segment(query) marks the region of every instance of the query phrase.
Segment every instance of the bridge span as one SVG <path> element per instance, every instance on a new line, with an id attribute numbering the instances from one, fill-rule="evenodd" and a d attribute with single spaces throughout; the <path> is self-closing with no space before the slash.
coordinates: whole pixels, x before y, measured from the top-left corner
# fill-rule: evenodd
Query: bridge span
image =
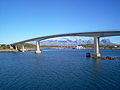
<path id="1" fill-rule="evenodd" d="M 22 44 L 23 42 L 23 49 L 22 49 L 24 53 L 24 43 L 32 41 L 36 41 L 36 53 L 41 53 L 40 46 L 40 41 L 51 38 L 59 37 L 70 36 L 78 36 L 93 37 L 94 39 L 94 51 L 93 56 L 97 56 L 97 57 L 101 56 L 99 49 L 99 41 L 100 37 L 104 37 L 115 36 L 120 36 L 120 31 L 103 31 L 99 32 L 87 32 L 75 33 L 61 34 L 46 36 L 45 36 L 34 38 L 22 41 L 11 44 L 13 46 L 16 48 L 17 51 L 17 47 L 15 47 L 17 44 Z"/>

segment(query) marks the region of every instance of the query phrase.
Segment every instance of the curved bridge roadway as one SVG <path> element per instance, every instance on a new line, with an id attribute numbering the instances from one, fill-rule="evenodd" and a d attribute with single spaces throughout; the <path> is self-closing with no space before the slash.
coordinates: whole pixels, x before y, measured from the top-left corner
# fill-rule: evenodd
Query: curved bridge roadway
<path id="1" fill-rule="evenodd" d="M 40 45 L 39 41 L 51 38 L 59 37 L 70 36 L 81 36 L 90 37 L 94 37 L 94 47 L 95 51 L 93 55 L 94 56 L 101 56 L 99 50 L 99 38 L 102 37 L 116 36 L 120 36 L 120 31 L 104 31 L 100 32 L 89 32 L 75 33 L 62 34 L 54 35 L 39 37 L 30 39 L 18 42 L 12 44 L 12 46 L 14 46 L 18 44 L 24 43 L 32 41 L 36 41 L 36 46 L 37 46 L 36 50 L 37 48 L 36 53 L 41 53 L 40 48 L 38 47 L 40 47 L 39 43 Z M 23 47 L 23 53 L 24 51 L 24 45 Z"/>

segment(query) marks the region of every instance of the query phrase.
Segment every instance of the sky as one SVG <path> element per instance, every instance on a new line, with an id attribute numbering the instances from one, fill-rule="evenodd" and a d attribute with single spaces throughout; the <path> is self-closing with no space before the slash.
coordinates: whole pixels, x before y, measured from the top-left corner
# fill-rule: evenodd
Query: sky
<path id="1" fill-rule="evenodd" d="M 0 43 L 7 43 L 7 44 L 25 40 L 28 39 L 44 36 L 48 35 L 61 34 L 68 33 L 85 32 L 104 31 L 120 31 L 120 0 L 0 0 Z M 116 37 L 107 37 L 108 40 L 109 38 L 112 42 L 119 43 L 120 43 L 120 36 Z"/>

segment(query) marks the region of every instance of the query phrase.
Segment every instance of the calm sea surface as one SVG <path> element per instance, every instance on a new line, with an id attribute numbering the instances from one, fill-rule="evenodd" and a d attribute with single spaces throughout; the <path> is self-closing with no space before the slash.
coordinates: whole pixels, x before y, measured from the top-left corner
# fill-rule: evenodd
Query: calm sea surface
<path id="1" fill-rule="evenodd" d="M 117 60 L 113 61 L 114 60 L 97 60 L 90 58 L 86 58 L 85 56 L 86 52 L 93 52 L 93 50 L 86 50 L 66 49 L 43 49 L 41 54 L 40 55 L 34 54 L 34 52 L 14 53 L 0 53 L 0 90 L 120 90 L 120 50 L 101 50 L 103 56 L 112 56 L 117 57 Z"/>

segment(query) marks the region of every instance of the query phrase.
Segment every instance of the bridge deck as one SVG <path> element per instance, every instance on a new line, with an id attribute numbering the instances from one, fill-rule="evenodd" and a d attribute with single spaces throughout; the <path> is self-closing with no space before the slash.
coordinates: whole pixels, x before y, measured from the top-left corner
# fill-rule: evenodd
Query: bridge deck
<path id="1" fill-rule="evenodd" d="M 39 40 L 39 41 L 51 38 L 59 37 L 70 36 L 79 36 L 92 37 L 102 37 L 115 36 L 120 36 L 120 31 L 105 31 L 101 32 L 89 32 L 75 33 L 62 34 L 54 35 L 46 36 L 34 38 L 22 41 L 14 43 L 13 42 L 14 45 L 17 44 L 28 42 L 32 41 L 36 41 Z"/>

